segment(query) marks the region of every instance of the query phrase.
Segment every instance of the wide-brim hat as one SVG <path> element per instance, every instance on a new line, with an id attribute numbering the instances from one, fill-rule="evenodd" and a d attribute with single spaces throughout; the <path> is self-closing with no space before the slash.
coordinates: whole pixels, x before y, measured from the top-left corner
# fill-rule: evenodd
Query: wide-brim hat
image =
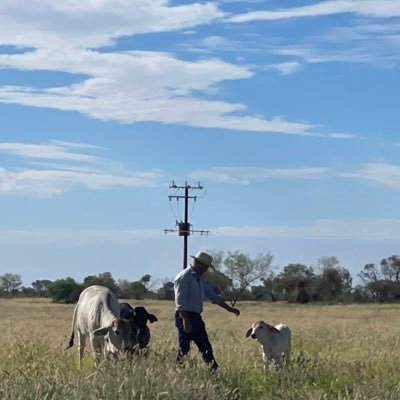
<path id="1" fill-rule="evenodd" d="M 204 252 L 199 251 L 195 256 L 190 256 L 194 259 L 206 265 L 211 268 L 215 271 L 216 269 L 214 265 L 212 263 L 213 257 L 208 254 Z"/>

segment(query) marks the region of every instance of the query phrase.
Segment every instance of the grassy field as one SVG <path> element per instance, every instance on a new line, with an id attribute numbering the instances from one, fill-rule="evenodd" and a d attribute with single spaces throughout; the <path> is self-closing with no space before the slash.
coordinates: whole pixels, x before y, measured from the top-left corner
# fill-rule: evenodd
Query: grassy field
<path id="1" fill-rule="evenodd" d="M 145 304 L 148 310 L 158 316 L 160 321 L 151 325 L 152 341 L 148 358 L 135 358 L 131 363 L 123 359 L 113 362 L 104 362 L 97 371 L 91 357 L 87 352 L 82 370 L 78 369 L 77 346 L 65 352 L 74 305 L 57 305 L 45 300 L 18 299 L 14 300 L 0 300 L 0 314 L 2 325 L 0 340 L 0 399 L 20 400 L 79 399 L 85 400 L 128 399 L 249 399 L 253 400 L 264 399 L 400 399 L 400 305 L 301 306 L 297 305 L 262 303 L 239 303 L 242 315 L 238 318 L 216 306 L 207 304 L 203 315 L 220 369 L 214 374 L 210 373 L 194 347 L 184 366 L 176 366 L 174 362 L 177 342 L 173 318 L 173 302 L 130 302 L 136 305 Z M 290 367 L 278 372 L 271 369 L 264 373 L 259 345 L 253 340 L 245 338 L 245 331 L 259 318 L 273 324 L 284 322 L 291 326 L 293 337 L 293 361 Z"/>

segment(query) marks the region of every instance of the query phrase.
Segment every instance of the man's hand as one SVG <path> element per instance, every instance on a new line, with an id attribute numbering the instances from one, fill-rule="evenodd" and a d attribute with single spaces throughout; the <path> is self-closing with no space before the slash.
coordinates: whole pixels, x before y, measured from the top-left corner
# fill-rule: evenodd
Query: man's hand
<path id="1" fill-rule="evenodd" d="M 232 307 L 231 306 L 230 312 L 234 313 L 237 317 L 238 316 L 240 315 L 240 310 L 236 308 Z"/>
<path id="2" fill-rule="evenodd" d="M 183 322 L 183 328 L 185 333 L 190 333 L 192 329 L 189 318 L 188 317 L 187 312 L 184 310 L 180 310 L 180 317 L 182 318 Z"/>
<path id="3" fill-rule="evenodd" d="M 190 321 L 187 319 L 183 319 L 183 324 L 184 332 L 186 333 L 190 333 L 192 328 L 191 327 Z"/>

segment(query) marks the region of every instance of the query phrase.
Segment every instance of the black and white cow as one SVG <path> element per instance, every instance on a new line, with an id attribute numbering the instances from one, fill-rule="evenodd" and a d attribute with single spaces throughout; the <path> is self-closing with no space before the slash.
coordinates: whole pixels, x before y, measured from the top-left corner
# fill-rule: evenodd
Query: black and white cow
<path id="1" fill-rule="evenodd" d="M 130 321 L 132 330 L 136 337 L 140 349 L 146 348 L 149 343 L 150 339 L 150 331 L 147 325 L 147 322 L 153 323 L 159 320 L 157 318 L 154 314 L 149 313 L 144 307 L 140 306 L 133 308 L 129 303 L 123 302 L 125 303 L 120 303 L 120 317 Z"/>

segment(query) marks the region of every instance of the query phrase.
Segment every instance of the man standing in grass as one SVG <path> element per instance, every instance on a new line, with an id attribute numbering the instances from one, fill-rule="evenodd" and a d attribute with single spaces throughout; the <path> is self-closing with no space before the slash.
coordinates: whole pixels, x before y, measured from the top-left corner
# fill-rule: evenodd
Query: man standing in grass
<path id="1" fill-rule="evenodd" d="M 211 370 L 216 370 L 218 365 L 214 357 L 211 344 L 209 341 L 204 322 L 201 317 L 201 313 L 203 310 L 203 302 L 204 296 L 208 297 L 213 303 L 238 316 L 240 313 L 239 309 L 229 306 L 212 288 L 205 280 L 202 275 L 210 268 L 216 270 L 212 263 L 212 257 L 208 254 L 204 252 L 198 252 L 195 256 L 191 256 L 193 259 L 191 266 L 181 271 L 176 277 L 174 283 L 175 301 L 176 305 L 175 318 L 175 322 L 178 332 L 179 349 L 176 358 L 177 363 L 181 363 L 183 358 L 190 350 L 190 342 L 193 341 L 197 346 L 202 355 L 204 361 L 210 365 Z"/>

